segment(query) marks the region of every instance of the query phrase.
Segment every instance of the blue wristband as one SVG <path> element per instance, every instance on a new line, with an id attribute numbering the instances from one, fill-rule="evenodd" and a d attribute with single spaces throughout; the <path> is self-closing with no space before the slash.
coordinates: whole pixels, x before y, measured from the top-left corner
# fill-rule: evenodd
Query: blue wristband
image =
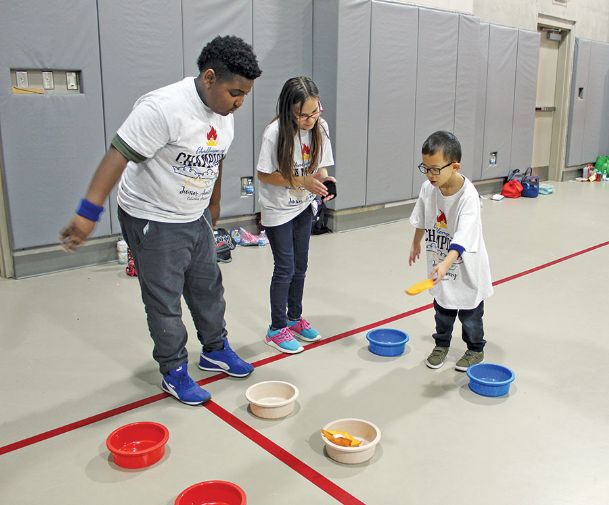
<path id="1" fill-rule="evenodd" d="M 451 244 L 449 247 L 448 251 L 455 250 L 459 255 L 461 258 L 465 250 L 462 246 L 461 246 L 457 244 Z"/>
<path id="2" fill-rule="evenodd" d="M 104 209 L 104 206 L 99 206 L 83 198 L 80 202 L 79 206 L 76 211 L 76 214 L 90 220 L 95 222 L 99 221 L 99 218 Z"/>

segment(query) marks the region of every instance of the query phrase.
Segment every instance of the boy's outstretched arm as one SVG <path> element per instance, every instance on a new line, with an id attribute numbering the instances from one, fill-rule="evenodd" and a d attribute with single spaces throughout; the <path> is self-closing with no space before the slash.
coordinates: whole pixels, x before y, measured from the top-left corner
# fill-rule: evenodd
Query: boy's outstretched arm
<path id="1" fill-rule="evenodd" d="M 112 189 L 116 184 L 120 178 L 127 164 L 127 159 L 118 151 L 112 146 L 107 152 L 98 167 L 89 186 L 85 198 L 92 206 L 102 207 Z M 96 221 L 84 217 L 80 215 L 76 214 L 64 229 L 60 233 L 60 240 L 62 245 L 66 251 L 74 251 L 84 243 L 95 227 Z"/>
<path id="2" fill-rule="evenodd" d="M 421 242 L 424 235 L 425 230 L 423 229 L 417 228 L 414 235 L 409 257 L 409 266 L 411 266 L 419 259 L 421 251 Z"/>

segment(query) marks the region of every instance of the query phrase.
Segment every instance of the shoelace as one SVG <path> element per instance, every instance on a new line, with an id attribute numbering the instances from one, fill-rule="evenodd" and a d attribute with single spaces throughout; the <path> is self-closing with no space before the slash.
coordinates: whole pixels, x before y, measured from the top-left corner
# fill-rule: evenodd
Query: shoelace
<path id="1" fill-rule="evenodd" d="M 304 318 L 300 320 L 299 323 L 297 321 L 296 325 L 301 327 L 301 329 L 310 329 L 311 327 L 311 326 Z M 300 322 L 300 326 L 299 324 Z"/>
<path id="2" fill-rule="evenodd" d="M 178 375 L 177 380 L 180 386 L 186 386 L 190 388 L 194 386 L 194 382 L 190 376 L 186 373 Z"/>
<path id="3" fill-rule="evenodd" d="M 293 339 L 290 328 L 285 327 L 280 330 L 279 333 L 272 337 L 270 338 L 276 343 L 280 343 L 291 340 Z"/>
<path id="4" fill-rule="evenodd" d="M 464 357 L 467 361 L 474 359 L 475 357 L 476 351 L 466 350 Z"/>

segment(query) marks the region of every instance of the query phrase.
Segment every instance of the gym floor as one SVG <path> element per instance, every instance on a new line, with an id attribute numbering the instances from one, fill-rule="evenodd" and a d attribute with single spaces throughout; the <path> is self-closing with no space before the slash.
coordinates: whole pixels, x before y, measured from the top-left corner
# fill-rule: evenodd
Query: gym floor
<path id="1" fill-rule="evenodd" d="M 202 407 L 188 407 L 162 393 L 137 280 L 126 276 L 122 265 L 108 264 L 20 280 L 0 280 L 1 362 L 0 502 L 7 505 L 141 503 L 172 505 L 179 492 L 194 483 L 215 479 L 235 482 L 245 491 L 249 505 L 395 504 L 596 505 L 607 503 L 609 464 L 608 340 L 605 314 L 609 279 L 609 183 L 554 183 L 555 194 L 529 199 L 483 201 L 483 225 L 496 292 L 485 304 L 486 361 L 507 365 L 517 374 L 507 397 L 481 397 L 469 390 L 467 375 L 454 370 L 454 364 L 465 349 L 458 322 L 446 364 L 436 371 L 425 367 L 424 360 L 433 347 L 433 311 L 429 293 L 408 297 L 403 289 L 426 276 L 424 260 L 409 268 L 408 256 L 413 230 L 407 219 L 374 227 L 312 237 L 303 315 L 326 337 L 297 355 L 281 355 L 262 341 L 269 319 L 268 287 L 273 269 L 270 247 L 237 248 L 232 263 L 222 265 L 227 303 L 226 319 L 231 345 L 244 358 L 256 364 L 255 372 L 243 380 L 200 371 L 196 366 L 200 347 L 189 315 L 185 307 L 191 376 L 212 393 L 212 401 Z M 171 432 L 164 459 L 144 470 L 125 470 L 114 464 L 105 445 L 106 437 L 120 425 L 143 420 L 161 422 Z M 330 421 L 349 416 L 375 422 L 383 436 L 371 461 L 356 465 L 337 464 L 325 454 L 319 429 Z M 244 392 L 252 383 L 278 379 L 298 386 L 300 393 L 295 411 L 283 420 L 263 420 L 249 413 Z M 365 333 L 375 327 L 398 328 L 411 336 L 403 356 L 389 358 L 369 353 Z"/>

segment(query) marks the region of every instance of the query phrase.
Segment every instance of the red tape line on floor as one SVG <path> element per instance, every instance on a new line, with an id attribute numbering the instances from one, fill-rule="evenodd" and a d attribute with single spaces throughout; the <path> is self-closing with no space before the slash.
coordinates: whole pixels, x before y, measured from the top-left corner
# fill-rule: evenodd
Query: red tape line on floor
<path id="1" fill-rule="evenodd" d="M 366 505 L 362 502 L 312 468 L 232 414 L 214 402 L 210 401 L 203 406 L 211 412 L 252 441 L 282 462 L 341 503 L 349 505 Z"/>
<path id="2" fill-rule="evenodd" d="M 160 393 L 92 416 L 24 439 L 4 446 L 0 447 L 0 455 L 5 454 L 54 437 L 94 423 L 155 402 L 170 396 L 164 393 Z M 305 350 L 309 350 L 394 321 L 408 317 L 431 308 L 434 304 L 428 304 L 403 313 L 338 334 L 304 346 Z M 601 243 L 513 275 L 497 280 L 492 284 L 496 286 L 508 282 L 600 248 L 609 245 L 609 241 Z M 292 356 L 287 354 L 278 354 L 260 360 L 252 364 L 258 367 Z M 225 374 L 218 374 L 196 382 L 201 385 L 208 384 L 226 378 Z"/>

